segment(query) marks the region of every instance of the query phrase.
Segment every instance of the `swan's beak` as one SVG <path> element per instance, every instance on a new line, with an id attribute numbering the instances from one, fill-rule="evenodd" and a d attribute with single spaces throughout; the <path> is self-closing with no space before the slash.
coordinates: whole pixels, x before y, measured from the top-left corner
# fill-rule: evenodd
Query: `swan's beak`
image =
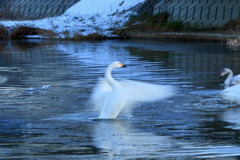
<path id="1" fill-rule="evenodd" d="M 120 62 L 120 66 L 123 67 L 128 67 L 126 66 L 121 63 Z"/>
<path id="2" fill-rule="evenodd" d="M 224 75 L 225 74 L 220 74 L 219 78 L 222 78 Z"/>

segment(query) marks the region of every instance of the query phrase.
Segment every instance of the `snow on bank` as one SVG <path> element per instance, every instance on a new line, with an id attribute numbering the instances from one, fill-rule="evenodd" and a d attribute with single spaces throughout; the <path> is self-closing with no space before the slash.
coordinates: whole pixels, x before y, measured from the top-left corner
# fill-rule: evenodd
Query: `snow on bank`
<path id="1" fill-rule="evenodd" d="M 82 0 L 70 8 L 62 15 L 57 17 L 53 17 L 47 18 L 41 20 L 23 21 L 0 21 L 5 27 L 10 27 L 10 29 L 19 25 L 44 29 L 51 30 L 56 33 L 62 38 L 66 38 L 66 36 L 72 37 L 74 34 L 79 33 L 83 35 L 86 35 L 97 32 L 102 35 L 109 36 L 113 36 L 110 31 L 106 29 L 113 28 L 120 28 L 127 21 L 130 14 L 134 14 L 134 12 L 130 9 L 135 6 L 145 1 L 146 0 L 86 0 Z"/>

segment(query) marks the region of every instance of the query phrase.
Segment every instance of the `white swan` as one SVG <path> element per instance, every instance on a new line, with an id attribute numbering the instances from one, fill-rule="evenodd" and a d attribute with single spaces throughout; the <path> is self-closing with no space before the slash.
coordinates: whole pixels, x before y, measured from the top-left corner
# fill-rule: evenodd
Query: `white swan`
<path id="1" fill-rule="evenodd" d="M 104 119 L 112 119 L 117 117 L 120 112 L 127 102 L 131 102 L 144 101 L 152 101 L 170 97 L 174 94 L 175 88 L 172 86 L 165 85 L 165 86 L 146 83 L 129 80 L 125 80 L 121 82 L 118 82 L 112 78 L 111 74 L 112 68 L 118 68 L 125 67 L 121 62 L 115 61 L 108 66 L 105 73 L 105 79 L 101 79 L 94 89 L 92 94 L 90 98 L 90 104 L 93 104 L 96 109 L 100 112 L 100 116 L 97 118 Z"/>
<path id="2" fill-rule="evenodd" d="M 235 85 L 231 87 L 227 88 L 220 92 L 220 97 L 232 103 L 235 103 L 240 104 L 240 84 L 236 85 Z"/>
<path id="3" fill-rule="evenodd" d="M 228 74 L 228 76 L 224 82 L 224 84 L 240 84 L 240 74 L 233 77 L 233 73 L 231 69 L 227 68 L 223 68 L 222 70 L 219 78 L 221 78 L 225 75 Z"/>

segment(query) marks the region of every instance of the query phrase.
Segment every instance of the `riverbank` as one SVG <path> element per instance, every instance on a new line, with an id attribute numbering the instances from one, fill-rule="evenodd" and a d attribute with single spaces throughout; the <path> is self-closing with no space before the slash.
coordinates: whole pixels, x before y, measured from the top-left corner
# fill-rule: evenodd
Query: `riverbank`
<path id="1" fill-rule="evenodd" d="M 56 17 L 49 17 L 44 19 L 24 21 L 1 21 L 0 26 L 0 38 L 7 39 L 30 38 L 45 38 L 67 40 L 77 40 L 81 41 L 88 40 L 132 38 L 163 38 L 186 39 L 192 39 L 218 41 L 226 42 L 230 38 L 232 39 L 238 37 L 239 33 L 234 31 L 238 25 L 240 21 L 239 19 L 230 22 L 227 26 L 226 30 L 221 30 L 214 27 L 203 29 L 195 25 L 190 25 L 186 26 L 180 21 L 168 21 L 169 13 L 163 12 L 156 15 L 142 13 L 137 14 L 137 9 L 145 0 L 127 1 L 118 0 L 118 3 L 110 1 L 94 1 L 94 4 L 86 0 L 81 0 L 60 16 Z M 83 8 L 80 11 L 79 8 Z"/>
<path id="2" fill-rule="evenodd" d="M 145 0 L 136 0 L 124 1 L 120 0 L 114 1 L 109 0 L 101 1 L 97 0 L 91 1 L 86 0 L 82 0 L 77 3 L 71 7 L 65 12 L 61 15 L 56 17 L 47 17 L 43 19 L 31 20 L 24 20 L 18 21 L 6 20 L 0 21 L 0 36 L 7 38 L 19 38 L 26 36 L 33 35 L 33 38 L 43 38 L 62 39 L 85 40 L 87 36 L 94 37 L 94 36 L 101 37 L 112 37 L 116 36 L 112 34 L 113 29 L 118 28 L 124 25 L 130 15 L 136 14 L 136 12 L 133 8 L 141 4 Z M 20 34 L 16 34 L 16 32 Z"/>
<path id="3" fill-rule="evenodd" d="M 129 20 L 125 23 L 123 28 L 115 31 L 115 35 L 123 35 L 127 37 L 134 38 L 163 38 L 186 39 L 196 39 L 200 40 L 221 41 L 227 41 L 227 39 L 234 39 L 239 36 L 239 32 L 238 27 L 240 23 L 240 18 L 230 21 L 221 27 L 216 27 L 202 28 L 196 25 L 186 25 L 181 22 L 183 21 L 168 21 L 169 13 L 163 12 L 156 15 L 142 14 L 130 16 Z"/>
<path id="4" fill-rule="evenodd" d="M 180 32 L 168 32 L 170 31 L 162 32 L 137 32 L 131 31 L 126 33 L 126 36 L 130 38 L 164 38 L 183 39 L 187 39 L 204 40 L 217 41 L 226 42 L 228 38 L 229 39 L 232 39 L 238 37 L 239 35 L 238 33 L 233 31 L 215 32 Z"/>

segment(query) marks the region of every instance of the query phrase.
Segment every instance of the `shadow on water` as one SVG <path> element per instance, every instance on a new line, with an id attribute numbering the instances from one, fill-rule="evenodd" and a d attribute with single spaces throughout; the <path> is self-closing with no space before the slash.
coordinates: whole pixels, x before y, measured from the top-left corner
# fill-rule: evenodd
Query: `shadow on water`
<path id="1" fill-rule="evenodd" d="M 201 158 L 230 158 L 236 159 L 240 158 L 239 111 L 239 105 L 229 103 L 221 99 L 218 95 L 224 87 L 220 85 L 224 81 L 218 78 L 220 70 L 224 67 L 230 68 L 237 74 L 240 58 L 238 49 L 229 48 L 224 44 L 167 40 L 149 41 L 139 40 L 121 40 L 82 42 L 39 40 L 25 40 L 21 41 L 0 41 L 0 78 L 5 80 L 0 81 L 0 147 L 1 151 L 0 159 L 36 158 L 41 159 L 131 159 L 142 158 L 178 158 L 182 159 Z M 163 101 L 142 103 L 134 108 L 125 108 L 126 112 L 122 112 L 116 120 L 100 120 L 96 121 L 89 119 L 98 116 L 86 103 L 98 78 L 103 76 L 106 66 L 115 60 L 119 60 L 129 67 L 113 70 L 113 77 L 117 79 L 129 79 L 159 84 L 170 84 L 178 87 L 178 91 L 174 97 Z"/>

